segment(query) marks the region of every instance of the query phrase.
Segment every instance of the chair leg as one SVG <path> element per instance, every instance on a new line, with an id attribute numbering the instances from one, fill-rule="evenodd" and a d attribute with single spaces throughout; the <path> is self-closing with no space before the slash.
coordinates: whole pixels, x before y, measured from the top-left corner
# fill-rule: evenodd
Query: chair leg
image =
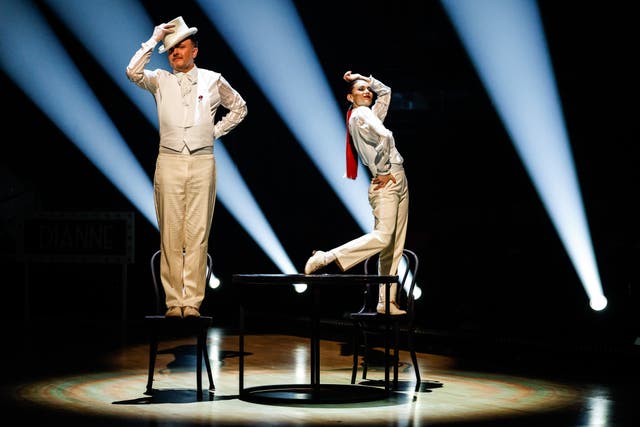
<path id="1" fill-rule="evenodd" d="M 150 395 L 154 392 L 152 390 L 155 365 L 156 357 L 157 353 L 158 343 L 157 334 L 153 333 L 150 339 L 149 356 L 148 379 L 145 394 Z"/>
<path id="2" fill-rule="evenodd" d="M 359 342 L 359 335 L 361 332 L 359 327 L 355 325 L 355 332 L 353 335 L 354 344 L 353 342 L 353 352 L 352 350 L 353 356 L 352 369 L 351 384 L 355 384 L 357 373 L 358 364 Z"/>
<path id="3" fill-rule="evenodd" d="M 363 331 L 362 337 L 363 335 L 363 344 L 364 348 L 363 361 L 363 368 L 362 379 L 365 380 L 367 379 L 368 363 L 369 358 L 370 354 L 367 333 Z"/>
<path id="4" fill-rule="evenodd" d="M 415 390 L 416 392 L 420 390 L 421 378 L 417 359 L 414 347 L 413 332 L 410 328 L 407 333 L 408 339 L 408 344 L 410 353 L 414 366 L 414 370 L 416 378 L 416 383 Z"/>
<path id="5" fill-rule="evenodd" d="M 203 349 L 202 354 L 204 358 L 206 368 L 209 382 L 209 391 L 211 392 L 215 391 L 215 385 L 213 380 L 211 367 L 209 357 L 208 351 L 206 343 L 206 332 L 207 331 L 203 332 Z"/>
<path id="6" fill-rule="evenodd" d="M 394 350 L 393 361 L 394 365 L 393 378 L 393 389 L 398 389 L 398 385 L 399 353 L 399 340 L 400 336 L 399 329 L 399 325 L 396 321 L 394 324 Z"/>
<path id="7" fill-rule="evenodd" d="M 197 364 L 197 373 L 196 377 L 197 389 L 197 400 L 200 401 L 202 400 L 202 376 L 201 378 L 202 370 L 202 358 L 204 346 L 203 343 L 203 338 L 202 333 L 199 333 L 197 337 L 197 358 L 196 356 Z"/>

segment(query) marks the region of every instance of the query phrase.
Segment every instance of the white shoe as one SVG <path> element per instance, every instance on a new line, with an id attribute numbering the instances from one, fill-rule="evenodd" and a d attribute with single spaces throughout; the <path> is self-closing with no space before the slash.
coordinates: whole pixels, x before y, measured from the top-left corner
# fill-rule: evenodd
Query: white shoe
<path id="1" fill-rule="evenodd" d="M 321 268 L 326 266 L 331 262 L 330 258 L 329 253 L 319 250 L 315 250 L 317 251 L 313 251 L 312 256 L 308 260 L 305 266 L 304 270 L 305 274 L 310 274 Z"/>
<path id="2" fill-rule="evenodd" d="M 395 301 L 391 301 L 390 304 L 390 314 L 393 315 L 400 315 L 407 314 L 405 310 L 400 309 Z M 385 303 L 380 301 L 377 305 L 377 312 L 381 314 L 385 314 Z"/>

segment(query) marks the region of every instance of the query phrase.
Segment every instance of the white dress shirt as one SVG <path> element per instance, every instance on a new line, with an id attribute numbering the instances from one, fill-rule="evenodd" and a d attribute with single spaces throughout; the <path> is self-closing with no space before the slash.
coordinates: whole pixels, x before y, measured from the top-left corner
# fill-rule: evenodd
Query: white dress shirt
<path id="1" fill-rule="evenodd" d="M 391 94 L 390 88 L 374 78 L 370 75 L 370 90 L 376 94 L 376 101 L 371 107 L 361 106 L 353 108 L 349 121 L 349 130 L 360 159 L 364 165 L 368 167 L 372 175 L 386 175 L 402 169 L 403 159 L 396 147 L 392 132 L 385 127 L 383 123 L 387 113 L 390 102 Z"/>

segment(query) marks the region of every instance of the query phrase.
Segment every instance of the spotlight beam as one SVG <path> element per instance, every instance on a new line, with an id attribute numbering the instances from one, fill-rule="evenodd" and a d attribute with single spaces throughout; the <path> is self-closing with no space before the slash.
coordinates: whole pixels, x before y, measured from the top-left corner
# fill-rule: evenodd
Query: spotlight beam
<path id="1" fill-rule="evenodd" d="M 369 172 L 359 163 L 358 180 L 344 184 L 344 164 L 335 161 L 344 157 L 345 126 L 343 117 L 295 8 L 291 2 L 286 0 L 244 0 L 240 2 L 229 2 L 222 0 L 197 0 L 203 10 L 225 39 L 296 138 L 362 229 L 369 230 L 374 226 L 366 196 L 369 182 Z M 291 95 L 301 88 L 305 87 L 305 102 L 299 102 L 299 97 Z"/>
<path id="2" fill-rule="evenodd" d="M 0 15 L 10 17 L 5 24 L 5 35 L 0 40 L 0 66 L 15 83 L 65 134 L 128 199 L 151 221 L 155 216 L 152 203 L 151 182 L 112 123 L 81 74 L 63 48 L 61 43 L 50 29 L 36 7 L 28 0 L 3 0 L 0 4 Z M 34 67 L 33 60 L 36 56 L 41 64 Z M 16 54 L 15 46 L 21 46 L 17 53 L 24 52 L 29 55 Z M 126 174 L 120 172 L 126 170 Z"/>
<path id="3" fill-rule="evenodd" d="M 535 2 L 523 0 L 486 0 L 481 2 L 470 0 L 442 0 L 443 5 L 458 33 L 493 103 L 497 110 L 570 258 L 594 309 L 602 309 L 607 304 L 603 293 L 579 186 L 556 86 L 539 13 Z"/>

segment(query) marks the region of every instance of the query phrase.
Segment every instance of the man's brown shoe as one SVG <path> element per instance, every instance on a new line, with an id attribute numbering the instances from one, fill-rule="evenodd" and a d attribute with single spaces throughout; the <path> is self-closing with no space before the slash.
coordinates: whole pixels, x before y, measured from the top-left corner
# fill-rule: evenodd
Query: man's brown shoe
<path id="1" fill-rule="evenodd" d="M 173 306 L 174 307 L 169 307 L 165 314 L 165 317 L 182 317 L 182 311 L 181 307 Z"/>
<path id="2" fill-rule="evenodd" d="M 187 306 L 183 308 L 183 317 L 200 317 L 200 315 L 199 311 L 195 307 Z"/>

